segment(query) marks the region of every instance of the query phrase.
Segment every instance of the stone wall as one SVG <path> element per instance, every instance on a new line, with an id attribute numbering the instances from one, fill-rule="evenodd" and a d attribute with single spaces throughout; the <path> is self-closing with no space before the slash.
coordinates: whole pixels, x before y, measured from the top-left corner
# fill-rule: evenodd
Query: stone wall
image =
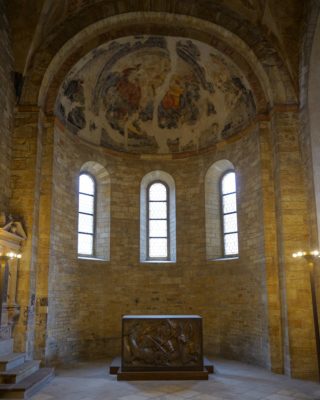
<path id="1" fill-rule="evenodd" d="M 120 354 L 121 314 L 201 314 L 204 320 L 204 338 L 205 352 L 250 362 L 264 366 L 269 366 L 269 355 L 266 300 L 261 177 L 259 162 L 259 139 L 257 131 L 228 146 L 221 146 L 215 153 L 179 160 L 143 160 L 131 157 L 112 156 L 101 149 L 84 144 L 72 135 L 55 128 L 53 183 L 52 243 L 49 276 L 48 336 L 46 354 L 48 360 L 59 362 L 74 359 Z M 177 251 L 177 262 L 166 264 L 139 263 L 139 229 L 140 182 L 144 175 L 155 169 L 164 170 L 173 176 L 176 185 Z M 228 159 L 236 166 L 238 185 L 240 248 L 240 258 L 235 260 L 207 261 L 205 251 L 205 217 L 204 180 L 207 169 L 218 159 Z M 86 161 L 96 161 L 106 168 L 111 177 L 111 253 L 109 262 L 77 259 L 77 182 L 80 169 Z"/>
<path id="2" fill-rule="evenodd" d="M 0 122 L 0 189 L 0 210 L 8 211 L 10 192 L 10 170 L 11 148 L 11 135 L 14 101 L 14 92 L 12 76 L 13 68 L 13 59 L 10 38 L 9 27 L 6 15 L 4 1 L 0 1 Z"/>
<path id="3" fill-rule="evenodd" d="M 197 7 L 186 1 L 133 2 L 129 0 L 94 3 L 82 10 L 79 4 L 86 5 L 87 0 L 75 1 L 68 12 L 72 13 L 64 24 L 65 1 L 52 2 L 52 9 L 42 15 L 35 44 L 45 38 L 54 20 L 57 30 L 33 58 L 27 73 L 23 92 L 12 129 L 14 94 L 12 82 L 12 60 L 8 24 L 4 10 L 4 1 L 0 1 L 0 208 L 23 217 L 28 236 L 20 266 L 18 293 L 21 315 L 15 331 L 15 348 L 51 362 L 57 362 L 119 354 L 121 315 L 139 313 L 194 313 L 203 315 L 205 352 L 253 363 L 299 378 L 318 379 L 309 277 L 305 261 L 292 259 L 292 252 L 319 245 L 319 214 L 314 197 L 320 203 L 318 172 L 319 168 L 318 100 L 310 102 L 309 92 L 319 93 L 318 61 L 311 62 L 316 54 L 313 40 L 318 24 L 319 0 L 310 0 L 307 4 L 300 56 L 300 116 L 296 105 L 298 41 L 302 2 L 298 0 L 278 2 L 272 1 L 263 9 L 256 8 L 249 19 L 247 12 L 238 16 L 218 2 L 197 1 Z M 252 129 L 226 142 L 220 142 L 215 149 L 184 159 L 185 153 L 172 159 L 169 154 L 161 158 L 154 156 L 123 155 L 85 143 L 58 126 L 53 127 L 52 115 L 58 89 L 70 68 L 90 50 L 120 35 L 152 34 L 154 29 L 164 35 L 189 37 L 210 44 L 239 64 L 256 94 L 259 129 Z M 165 264 L 139 263 L 140 183 L 145 174 L 158 169 L 168 172 L 175 179 L 177 198 L 177 262 Z M 212 163 L 226 158 L 236 166 L 238 181 L 240 259 L 206 261 L 204 176 Z M 98 162 L 108 171 L 111 181 L 111 238 L 110 261 L 77 259 L 77 179 L 82 166 L 88 161 Z M 265 103 L 264 92 L 273 93 L 275 106 L 269 110 Z M 247 1 L 234 0 L 235 10 L 243 10 Z M 18 37 L 25 31 L 13 23 L 13 30 Z M 314 66 L 316 81 L 310 79 L 309 65 Z M 220 27 L 239 36 L 221 35 Z M 148 15 L 148 11 L 166 11 L 168 14 Z M 25 56 L 20 55 L 17 60 L 21 71 Z M 46 106 L 48 119 L 36 105 Z M 65 43 L 85 27 L 81 35 Z M 146 12 L 129 15 L 128 11 Z M 290 3 L 290 16 L 285 7 Z M 252 58 L 248 48 L 258 57 Z M 15 8 L 12 0 L 8 8 Z M 310 113 L 317 118 L 309 120 Z M 264 29 L 259 33 L 260 22 Z"/>
<path id="4" fill-rule="evenodd" d="M 275 112 L 272 119 L 273 131 L 274 184 L 275 188 L 279 266 L 279 280 L 281 293 L 283 337 L 283 348 L 285 372 L 293 377 L 298 377 L 308 379 L 318 379 L 315 335 L 312 308 L 310 284 L 308 267 L 305 259 L 301 258 L 296 259 L 291 255 L 299 249 L 309 249 L 309 230 L 308 221 L 309 217 L 308 196 L 304 179 L 304 169 L 299 144 L 299 116 L 298 109 L 286 110 L 288 111 Z"/>
<path id="5" fill-rule="evenodd" d="M 306 184 L 306 189 L 308 196 L 308 215 L 307 224 L 309 232 L 309 241 L 308 246 L 310 250 L 319 248 L 320 244 L 320 162 L 319 155 L 320 145 L 319 124 L 320 120 L 319 116 L 320 100 L 319 90 L 320 86 L 319 71 L 320 53 L 320 4 L 317 0 L 312 0 L 305 6 L 305 15 L 302 40 L 301 40 L 299 77 L 300 79 L 300 145 L 303 164 L 304 177 Z M 319 261 L 314 264 L 314 276 L 315 280 L 318 316 L 318 320 L 320 317 L 320 284 Z"/>
<path id="6" fill-rule="evenodd" d="M 310 1 L 305 9 L 305 20 L 301 44 L 300 63 L 300 121 L 301 125 L 300 134 L 300 138 L 301 152 L 304 164 L 305 179 L 307 183 L 309 195 L 309 222 L 311 238 L 310 246 L 318 247 L 320 238 L 319 232 L 320 230 L 319 224 L 320 208 L 319 179 L 320 163 L 318 155 L 320 145 L 319 140 L 318 128 L 319 124 L 319 115 L 318 110 L 320 106 L 319 87 L 318 66 L 320 50 L 319 40 L 320 24 L 319 16 L 320 14 L 320 4 L 316 1 Z"/>

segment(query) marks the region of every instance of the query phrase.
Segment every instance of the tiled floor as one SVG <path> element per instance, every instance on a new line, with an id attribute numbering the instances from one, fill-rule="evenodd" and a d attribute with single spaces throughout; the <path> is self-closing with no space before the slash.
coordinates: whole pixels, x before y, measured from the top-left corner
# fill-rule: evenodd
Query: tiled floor
<path id="1" fill-rule="evenodd" d="M 210 375 L 209 381 L 150 381 L 118 382 L 115 376 L 108 375 L 108 363 L 79 363 L 71 369 L 57 369 L 55 378 L 42 390 L 31 399 L 34 400 L 112 400 L 116 399 L 123 400 L 199 400 L 255 400 L 259 399 L 272 400 L 287 400 L 292 399 L 311 400 L 320 400 L 320 385 L 316 383 L 290 379 L 284 376 L 273 374 L 263 369 L 232 361 L 221 360 L 213 362 L 217 373 Z"/>

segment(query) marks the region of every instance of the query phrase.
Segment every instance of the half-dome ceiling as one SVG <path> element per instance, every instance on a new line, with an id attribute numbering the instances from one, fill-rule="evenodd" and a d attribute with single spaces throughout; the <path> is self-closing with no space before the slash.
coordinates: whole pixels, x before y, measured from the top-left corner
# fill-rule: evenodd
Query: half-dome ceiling
<path id="1" fill-rule="evenodd" d="M 57 115 L 73 133 L 89 142 L 120 151 L 138 153 L 172 153 L 200 150 L 236 134 L 250 122 L 255 114 L 255 106 L 252 93 L 246 79 L 228 59 L 206 44 L 193 40 L 170 37 L 140 36 L 122 38 L 106 44 L 92 51 L 71 70 L 61 86 L 56 107 Z"/>

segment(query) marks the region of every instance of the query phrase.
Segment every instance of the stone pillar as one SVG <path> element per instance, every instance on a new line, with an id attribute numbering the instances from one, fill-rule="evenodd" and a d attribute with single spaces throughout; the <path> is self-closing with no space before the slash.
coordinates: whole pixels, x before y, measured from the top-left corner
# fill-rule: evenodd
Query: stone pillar
<path id="1" fill-rule="evenodd" d="M 318 380 L 318 373 L 317 358 L 312 308 L 311 290 L 308 270 L 304 260 L 293 259 L 292 255 L 296 250 L 309 248 L 308 203 L 306 185 L 304 178 L 302 162 L 299 145 L 299 125 L 298 108 L 294 106 L 290 107 L 284 106 L 276 109 L 273 114 L 272 118 L 274 173 L 276 208 L 280 291 L 281 291 L 284 358 L 284 364 L 285 372 L 295 378 Z"/>
<path id="2" fill-rule="evenodd" d="M 47 304 L 48 268 L 51 204 L 51 196 L 52 154 L 53 148 L 52 139 L 53 129 L 48 128 L 53 126 L 53 119 L 48 122 L 41 110 L 34 106 L 21 106 L 17 109 L 13 139 L 12 179 L 13 183 L 11 205 L 11 211 L 15 214 L 23 215 L 28 237 L 23 253 L 18 284 L 18 302 L 21 306 L 21 315 L 15 331 L 15 347 L 17 351 L 26 351 L 30 358 L 36 356 L 41 358 L 44 354 Z"/>
<path id="3" fill-rule="evenodd" d="M 50 258 L 51 232 L 52 194 L 52 173 L 53 159 L 54 121 L 52 117 L 43 117 L 42 134 L 42 152 L 40 178 L 39 215 L 39 242 L 37 258 L 36 278 L 36 311 L 35 322 L 36 326 L 35 337 L 35 357 L 44 360 L 45 356 L 45 352 L 47 328 L 48 298 L 48 283 Z"/>
<path id="4" fill-rule="evenodd" d="M 283 373 L 284 368 L 283 361 L 283 348 L 281 318 L 281 309 L 279 279 L 279 266 L 278 261 L 277 238 L 275 199 L 273 170 L 272 147 L 272 138 L 270 126 L 270 122 L 266 120 L 260 122 L 259 130 L 261 162 L 261 174 L 263 205 L 263 215 L 264 220 L 263 227 L 264 231 L 265 263 L 266 286 L 267 292 L 267 307 L 268 329 L 269 342 L 270 368 L 274 373 Z"/>
<path id="5" fill-rule="evenodd" d="M 39 144 L 38 141 L 38 125 L 39 111 L 38 107 L 27 106 L 25 107 L 20 107 L 16 110 L 15 123 L 12 140 L 12 164 L 11 168 L 12 184 L 12 189 L 10 205 L 10 210 L 14 214 L 23 216 L 25 226 L 28 237 L 23 249 L 23 258 L 21 259 L 20 270 L 18 281 L 18 287 L 17 300 L 21 307 L 21 315 L 16 327 L 14 337 L 16 351 L 27 351 L 31 355 L 30 345 L 27 342 L 31 326 L 34 312 L 35 296 L 35 273 L 34 268 L 37 246 L 37 213 L 38 203 L 36 187 L 37 185 L 37 156 Z"/>

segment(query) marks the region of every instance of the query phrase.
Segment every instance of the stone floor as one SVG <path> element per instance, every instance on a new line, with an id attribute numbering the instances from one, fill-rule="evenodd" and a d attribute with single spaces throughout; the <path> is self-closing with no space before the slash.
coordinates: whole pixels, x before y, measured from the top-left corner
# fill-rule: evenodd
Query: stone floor
<path id="1" fill-rule="evenodd" d="M 284 376 L 273 374 L 263 369 L 232 361 L 220 360 L 214 362 L 216 373 L 210 376 L 209 381 L 178 381 L 118 382 L 115 376 L 110 376 L 108 372 L 107 363 L 79 363 L 70 369 L 57 369 L 55 378 L 42 390 L 32 397 L 32 400 L 111 400 L 115 399 L 124 400 L 199 400 L 254 400 L 259 399 L 272 400 L 307 399 L 320 400 L 320 385 L 316 383 L 290 379 Z"/>

